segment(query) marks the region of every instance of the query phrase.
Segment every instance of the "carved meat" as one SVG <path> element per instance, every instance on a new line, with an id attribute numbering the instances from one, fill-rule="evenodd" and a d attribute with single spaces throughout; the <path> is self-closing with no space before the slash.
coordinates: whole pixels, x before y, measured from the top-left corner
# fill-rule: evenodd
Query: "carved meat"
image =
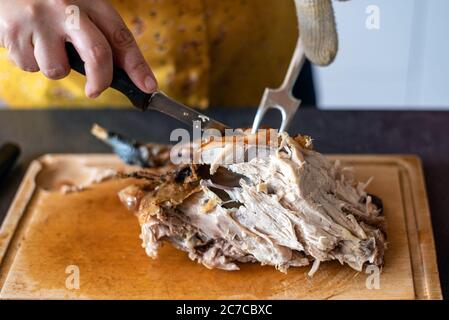
<path id="1" fill-rule="evenodd" d="M 285 273 L 289 267 L 312 265 L 311 276 L 323 261 L 336 260 L 359 271 L 367 264 L 382 265 L 386 246 L 381 203 L 379 199 L 365 192 L 366 184 L 355 182 L 348 169 L 340 167 L 339 163 L 332 163 L 319 153 L 312 150 L 310 138 L 302 136 L 292 137 L 269 130 L 270 140 L 258 153 L 253 152 L 262 139 L 256 135 L 243 135 L 233 139 L 226 139 L 202 144 L 198 152 L 200 163 L 180 165 L 173 171 L 163 176 L 155 176 L 144 172 L 133 174 L 146 180 L 145 184 L 131 186 L 120 192 L 120 198 L 126 206 L 137 214 L 141 227 L 141 236 L 146 253 L 151 257 L 155 258 L 162 243 L 167 242 L 188 253 L 189 257 L 207 267 L 228 270 L 239 270 L 238 263 L 257 262 L 263 265 L 271 265 Z M 230 157 L 235 150 L 243 152 L 243 157 Z"/>

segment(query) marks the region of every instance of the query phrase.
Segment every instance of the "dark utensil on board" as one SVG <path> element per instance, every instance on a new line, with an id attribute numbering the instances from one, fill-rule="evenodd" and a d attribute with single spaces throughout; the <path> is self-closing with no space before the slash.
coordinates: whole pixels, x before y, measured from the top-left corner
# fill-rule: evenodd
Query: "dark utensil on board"
<path id="1" fill-rule="evenodd" d="M 6 143 L 0 147 L 0 184 L 3 183 L 8 174 L 12 169 L 14 165 L 20 154 L 20 149 L 16 144 L 10 143 Z"/>

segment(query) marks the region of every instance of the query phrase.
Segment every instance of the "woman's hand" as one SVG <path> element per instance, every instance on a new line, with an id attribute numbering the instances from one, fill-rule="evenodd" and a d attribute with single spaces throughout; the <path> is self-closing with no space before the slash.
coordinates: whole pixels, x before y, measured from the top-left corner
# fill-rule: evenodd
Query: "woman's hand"
<path id="1" fill-rule="evenodd" d="M 338 49 L 338 40 L 333 9 L 331 0 L 295 0 L 298 16 L 300 35 L 306 56 L 313 63 L 319 65 L 329 65 L 335 59 Z"/>
<path id="2" fill-rule="evenodd" d="M 0 46 L 8 49 L 10 59 L 23 70 L 31 72 L 41 71 L 45 76 L 51 79 L 61 79 L 68 75 L 70 70 L 65 48 L 65 41 L 72 42 L 85 63 L 87 82 L 85 90 L 87 96 L 93 99 L 110 86 L 112 80 L 113 62 L 126 71 L 135 84 L 143 91 L 150 93 L 157 89 L 157 83 L 151 69 L 145 61 L 139 49 L 133 36 L 119 15 L 109 3 L 105 0 L 0 0 Z M 68 7 L 74 5 L 80 9 L 79 29 L 69 22 L 69 16 L 66 11 Z"/>

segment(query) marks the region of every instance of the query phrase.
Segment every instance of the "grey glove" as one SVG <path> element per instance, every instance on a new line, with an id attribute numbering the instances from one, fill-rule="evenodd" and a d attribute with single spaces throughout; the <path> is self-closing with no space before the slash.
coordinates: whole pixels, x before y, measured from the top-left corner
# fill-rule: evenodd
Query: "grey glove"
<path id="1" fill-rule="evenodd" d="M 299 24 L 300 35 L 306 56 L 312 63 L 323 66 L 331 64 L 336 56 L 338 49 L 338 38 L 336 28 L 334 13 L 331 0 L 295 0 Z"/>

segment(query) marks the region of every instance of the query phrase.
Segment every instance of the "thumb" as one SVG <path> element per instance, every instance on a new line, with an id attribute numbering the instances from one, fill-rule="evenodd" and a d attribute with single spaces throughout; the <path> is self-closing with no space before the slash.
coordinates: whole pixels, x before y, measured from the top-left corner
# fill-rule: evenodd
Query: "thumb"
<path id="1" fill-rule="evenodd" d="M 338 49 L 338 38 L 336 29 L 334 13 L 331 0 L 295 0 L 297 11 L 300 35 L 303 46 L 307 57 L 312 63 L 323 66 L 331 64 L 336 56 Z"/>

